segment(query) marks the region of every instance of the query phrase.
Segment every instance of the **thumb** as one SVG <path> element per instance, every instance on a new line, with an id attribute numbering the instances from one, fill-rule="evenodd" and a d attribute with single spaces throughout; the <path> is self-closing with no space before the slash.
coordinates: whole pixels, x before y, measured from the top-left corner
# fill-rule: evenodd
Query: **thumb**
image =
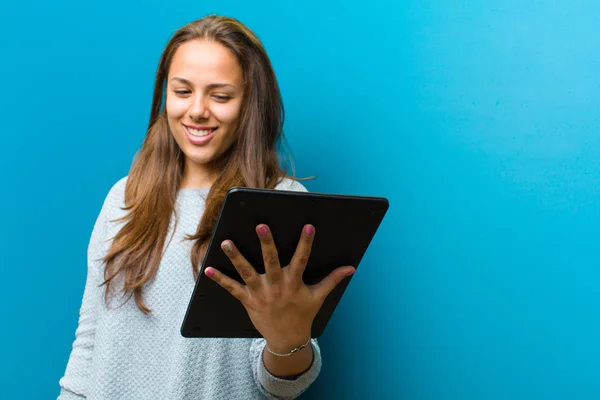
<path id="1" fill-rule="evenodd" d="M 313 286 L 314 292 L 320 299 L 324 300 L 342 280 L 354 274 L 356 270 L 353 266 L 344 266 L 338 268 L 333 271 L 321 281 Z"/>

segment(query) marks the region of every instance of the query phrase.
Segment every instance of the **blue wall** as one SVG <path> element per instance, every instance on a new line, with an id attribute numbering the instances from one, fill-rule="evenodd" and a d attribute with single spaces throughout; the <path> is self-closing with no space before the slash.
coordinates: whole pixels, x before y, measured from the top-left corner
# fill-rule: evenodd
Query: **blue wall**
<path id="1" fill-rule="evenodd" d="M 108 188 L 125 173 L 142 138 L 149 111 L 154 71 L 162 48 L 176 27 L 210 12 L 235 16 L 255 30 L 267 46 L 280 81 L 287 110 L 286 131 L 301 175 L 319 175 L 319 179 L 307 184 L 310 190 L 388 196 L 392 204 L 388 215 L 321 342 L 325 365 L 319 380 L 306 397 L 351 399 L 384 398 L 448 400 L 515 399 L 597 399 L 600 395 L 600 255 L 597 250 L 600 233 L 600 3 L 591 0 L 415 1 L 231 1 L 106 2 L 101 6 L 76 1 L 3 1 L 0 6 L 0 74 L 4 79 L 0 105 L 1 125 L 0 170 L 2 174 L 0 261 L 3 282 L 0 292 L 0 392 L 3 398 L 36 399 L 55 397 L 71 349 L 86 272 L 85 252 L 91 229 Z"/>

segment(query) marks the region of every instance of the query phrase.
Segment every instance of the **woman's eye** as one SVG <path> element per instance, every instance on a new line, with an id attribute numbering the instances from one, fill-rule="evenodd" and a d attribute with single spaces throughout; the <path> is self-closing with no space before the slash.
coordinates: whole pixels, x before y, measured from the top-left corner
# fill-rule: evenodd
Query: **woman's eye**
<path id="1" fill-rule="evenodd" d="M 190 94 L 190 91 L 188 90 L 175 90 L 174 93 L 178 95 L 186 95 Z"/>
<path id="2" fill-rule="evenodd" d="M 231 97 L 222 95 L 213 95 L 213 98 L 217 101 L 221 102 L 225 102 L 231 99 Z"/>

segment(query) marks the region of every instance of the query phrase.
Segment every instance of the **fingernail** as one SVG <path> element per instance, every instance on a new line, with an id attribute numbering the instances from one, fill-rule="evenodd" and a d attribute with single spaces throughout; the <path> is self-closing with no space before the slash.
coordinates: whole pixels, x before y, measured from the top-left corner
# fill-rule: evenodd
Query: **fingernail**
<path id="1" fill-rule="evenodd" d="M 226 252 L 230 252 L 229 253 L 233 251 L 233 247 L 231 243 L 232 242 L 226 242 L 223 244 L 223 248 Z"/>
<path id="2" fill-rule="evenodd" d="M 213 277 L 214 275 L 214 270 L 212 268 L 208 268 L 205 270 L 205 274 L 209 277 Z"/>
<path id="3" fill-rule="evenodd" d="M 357 270 L 354 270 L 347 272 L 346 276 L 348 276 L 348 277 L 353 275 L 356 271 Z"/>
<path id="4" fill-rule="evenodd" d="M 315 230 L 315 228 L 311 225 L 307 225 L 305 229 L 305 233 L 309 236 L 312 236 L 314 234 Z"/>
<path id="5" fill-rule="evenodd" d="M 263 237 L 268 235 L 269 231 L 268 227 L 265 225 L 263 225 L 258 228 L 258 234 Z"/>

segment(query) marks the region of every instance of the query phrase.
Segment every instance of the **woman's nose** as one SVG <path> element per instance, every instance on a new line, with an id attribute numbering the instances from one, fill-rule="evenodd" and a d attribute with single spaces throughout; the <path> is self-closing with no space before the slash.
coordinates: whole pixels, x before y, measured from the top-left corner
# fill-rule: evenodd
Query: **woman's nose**
<path id="1" fill-rule="evenodd" d="M 198 96 L 194 101 L 190 108 L 189 113 L 191 119 L 196 120 L 207 119 L 209 115 L 208 108 L 205 103 L 205 99 L 201 96 Z"/>

